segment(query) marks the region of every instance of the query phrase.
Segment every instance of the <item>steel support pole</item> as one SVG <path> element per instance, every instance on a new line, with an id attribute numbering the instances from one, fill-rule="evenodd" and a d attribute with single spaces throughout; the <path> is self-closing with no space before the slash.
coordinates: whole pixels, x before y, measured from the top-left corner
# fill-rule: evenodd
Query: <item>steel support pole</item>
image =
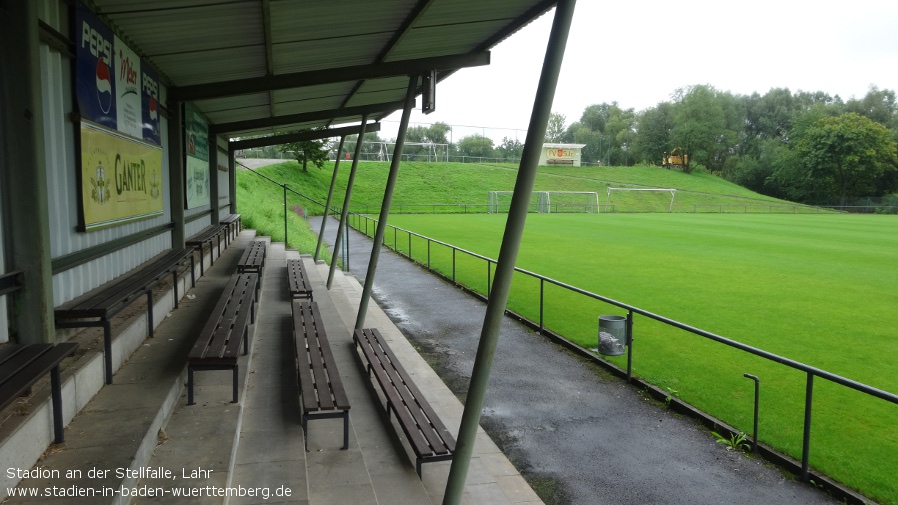
<path id="1" fill-rule="evenodd" d="M 326 285 L 327 289 L 331 288 L 335 272 L 337 259 L 339 258 L 343 230 L 345 226 L 348 213 L 351 195 L 362 146 L 367 124 L 367 113 L 362 118 L 359 131 L 352 164 L 342 208 L 340 221 L 338 225 L 328 277 Z"/>
<path id="2" fill-rule="evenodd" d="M 219 154 L 218 149 L 217 136 L 211 135 L 209 138 L 209 176 L 211 213 L 211 225 L 218 225 L 220 222 L 219 180 L 218 161 Z"/>
<path id="3" fill-rule="evenodd" d="M 46 161 L 43 104 L 41 92 L 41 68 L 39 30 L 39 2 L 2 0 L 0 5 L 0 84 L 0 183 L 4 237 L 0 240 L 0 247 L 5 247 L 6 271 L 22 270 L 26 288 L 7 298 L 13 303 L 8 314 L 15 333 L 14 341 L 23 344 L 55 342 L 55 336 L 48 186 L 48 169 Z M 64 180 L 64 170 L 51 169 L 53 176 Z M 49 145 L 51 151 L 65 150 L 60 139 L 60 145 Z"/>
<path id="4" fill-rule="evenodd" d="M 405 102 L 392 158 L 390 170 L 387 181 L 369 261 L 355 326 L 356 330 L 363 328 L 371 294 L 373 289 L 373 284 L 382 243 L 386 228 L 393 194 L 398 174 L 399 166 L 411 112 L 414 105 L 416 88 L 419 76 L 415 75 L 409 78 Z M 409 247 L 409 255 L 411 258 L 411 247 Z"/>
<path id="5" fill-rule="evenodd" d="M 331 181 L 330 184 L 322 217 L 319 235 L 314 254 L 313 259 L 317 264 L 322 243 L 323 242 L 327 219 L 329 214 L 332 201 L 332 197 L 338 173 L 338 170 L 345 140 L 345 135 L 340 138 L 339 146 L 337 150 L 337 155 Z"/>
<path id="6" fill-rule="evenodd" d="M 232 215 L 237 213 L 236 192 L 236 161 L 235 152 L 229 145 L 228 154 L 228 176 L 229 200 L 230 204 L 229 211 Z"/>
<path id="7" fill-rule="evenodd" d="M 536 175 L 540 153 L 543 143 L 573 14 L 576 0 L 560 0 L 557 5 L 533 108 L 501 246 L 492 288 L 487 307 L 458 436 L 456 450 L 452 462 L 443 501 L 443 505 L 457 505 L 461 500 L 472 455 L 501 324 L 503 320 L 530 199 Z"/>
<path id="8" fill-rule="evenodd" d="M 185 175 L 182 127 L 184 119 L 183 104 L 179 102 L 168 102 L 169 117 L 167 119 L 167 135 L 169 150 L 169 164 L 170 210 L 173 227 L 171 237 L 171 248 L 178 249 L 185 247 L 185 228 L 184 214 L 185 200 L 184 181 Z"/>

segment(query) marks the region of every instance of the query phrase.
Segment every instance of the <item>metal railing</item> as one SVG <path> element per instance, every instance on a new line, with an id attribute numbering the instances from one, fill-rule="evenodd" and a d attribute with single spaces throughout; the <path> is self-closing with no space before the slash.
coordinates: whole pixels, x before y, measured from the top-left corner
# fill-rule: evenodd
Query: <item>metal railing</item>
<path id="1" fill-rule="evenodd" d="M 809 477 L 809 462 L 812 406 L 815 376 L 820 378 L 882 400 L 898 405 L 898 395 L 823 370 L 725 337 L 622 302 L 577 287 L 527 270 L 515 267 L 515 271 L 539 281 L 538 319 L 533 321 L 519 314 L 514 315 L 528 322 L 542 334 L 546 331 L 545 320 L 545 287 L 549 285 L 626 310 L 627 340 L 627 361 L 626 374 L 628 382 L 632 379 L 633 361 L 633 327 L 634 315 L 639 315 L 669 326 L 805 373 L 805 407 L 802 439 L 801 478 L 806 482 Z M 458 254 L 485 262 L 484 273 L 486 277 L 486 296 L 489 296 L 494 267 L 496 260 L 417 233 L 388 224 L 393 231 L 391 245 L 385 234 L 384 245 L 393 249 L 397 253 L 423 265 L 430 271 L 458 285 Z M 434 268 L 431 263 L 431 250 L 433 244 L 451 249 L 451 269 L 448 274 Z M 360 214 L 351 214 L 349 225 L 370 238 L 378 220 Z M 426 253 L 419 253 L 420 261 L 416 259 L 412 250 L 414 237 L 426 243 Z M 406 239 L 400 248 L 400 238 L 403 234 Z"/>

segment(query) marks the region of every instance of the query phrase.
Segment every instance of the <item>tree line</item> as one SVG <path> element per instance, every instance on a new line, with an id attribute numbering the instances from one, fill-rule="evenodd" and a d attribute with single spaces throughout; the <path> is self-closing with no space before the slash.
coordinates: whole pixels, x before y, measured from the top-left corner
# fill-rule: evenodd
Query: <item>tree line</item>
<path id="1" fill-rule="evenodd" d="M 737 95 L 706 85 L 696 85 L 676 90 L 668 101 L 638 112 L 632 108 L 624 109 L 616 102 L 588 105 L 579 119 L 568 125 L 566 116 L 553 112 L 547 125 L 546 142 L 584 144 L 582 162 L 616 166 L 659 165 L 673 152 L 680 156 L 676 168 L 685 172 L 706 171 L 763 194 L 808 204 L 847 205 L 853 197 L 882 197 L 898 192 L 898 103 L 895 92 L 871 86 L 864 97 L 846 100 L 821 92 L 791 91 L 787 88 L 774 88 L 763 94 Z M 491 138 L 476 133 L 453 141 L 451 125 L 439 122 L 427 126 L 419 125 L 408 127 L 403 157 L 410 160 L 435 161 L 471 158 L 514 162 L 519 159 L 524 145 L 519 140 L 505 137 L 497 146 Z M 313 152 L 336 149 L 333 141 L 282 145 L 278 149 L 291 152 L 305 168 L 310 161 L 320 168 L 325 158 Z M 392 142 L 367 133 L 361 152 L 369 159 L 392 155 Z M 343 153 L 353 153 L 357 136 L 347 136 Z"/>
<path id="2" fill-rule="evenodd" d="M 675 150 L 685 158 L 682 171 L 705 170 L 763 194 L 813 204 L 846 205 L 851 197 L 882 197 L 898 190 L 898 105 L 894 91 L 871 87 L 863 98 L 846 100 L 820 92 L 792 92 L 787 88 L 774 88 L 764 94 L 736 95 L 705 84 L 676 89 L 670 100 L 639 112 L 621 108 L 616 102 L 591 105 L 585 108 L 579 120 L 567 125 L 565 116 L 554 113 L 547 128 L 547 141 L 585 144 L 582 160 L 611 165 L 660 165 L 665 156 Z"/>

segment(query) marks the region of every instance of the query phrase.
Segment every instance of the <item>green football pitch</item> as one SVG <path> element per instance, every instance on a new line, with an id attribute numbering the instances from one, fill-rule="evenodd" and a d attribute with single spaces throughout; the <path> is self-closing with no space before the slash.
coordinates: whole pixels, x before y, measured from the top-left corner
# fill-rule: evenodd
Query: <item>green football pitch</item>
<path id="1" fill-rule="evenodd" d="M 518 267 L 895 394 L 898 390 L 898 376 L 894 373 L 898 347 L 898 217 L 870 215 L 585 214 L 547 215 L 529 215 L 517 263 Z M 800 460 L 807 374 L 636 315 L 634 326 L 634 373 L 749 434 L 752 428 L 753 385 L 742 373 L 756 374 L 761 379 L 760 440 Z M 810 464 L 823 472 L 885 503 L 898 503 L 898 429 L 898 406 L 818 378 L 814 385 Z M 389 224 L 492 258 L 498 255 L 505 215 L 394 215 Z M 620 309 L 546 283 L 544 295 L 544 326 L 589 349 L 597 346 L 597 316 L 607 314 L 626 315 Z M 539 281 L 518 272 L 514 278 L 509 307 L 535 321 L 539 316 Z M 428 254 L 433 267 L 447 273 L 453 268 L 450 249 L 400 234 L 397 246 L 423 262 Z M 487 279 L 485 263 L 462 254 L 456 257 L 457 280 L 485 292 Z M 610 359 L 625 367 L 625 356 Z M 392 246 L 392 232 L 385 241 Z"/>

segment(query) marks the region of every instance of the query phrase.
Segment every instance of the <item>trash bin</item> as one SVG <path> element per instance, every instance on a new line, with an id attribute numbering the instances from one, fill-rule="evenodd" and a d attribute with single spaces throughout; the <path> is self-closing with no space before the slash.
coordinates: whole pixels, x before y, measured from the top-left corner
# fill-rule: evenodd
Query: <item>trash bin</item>
<path id="1" fill-rule="evenodd" d="M 598 317 L 599 326 L 598 331 L 598 352 L 601 354 L 614 356 L 626 353 L 627 337 L 627 321 L 626 317 L 614 315 L 604 315 Z"/>

